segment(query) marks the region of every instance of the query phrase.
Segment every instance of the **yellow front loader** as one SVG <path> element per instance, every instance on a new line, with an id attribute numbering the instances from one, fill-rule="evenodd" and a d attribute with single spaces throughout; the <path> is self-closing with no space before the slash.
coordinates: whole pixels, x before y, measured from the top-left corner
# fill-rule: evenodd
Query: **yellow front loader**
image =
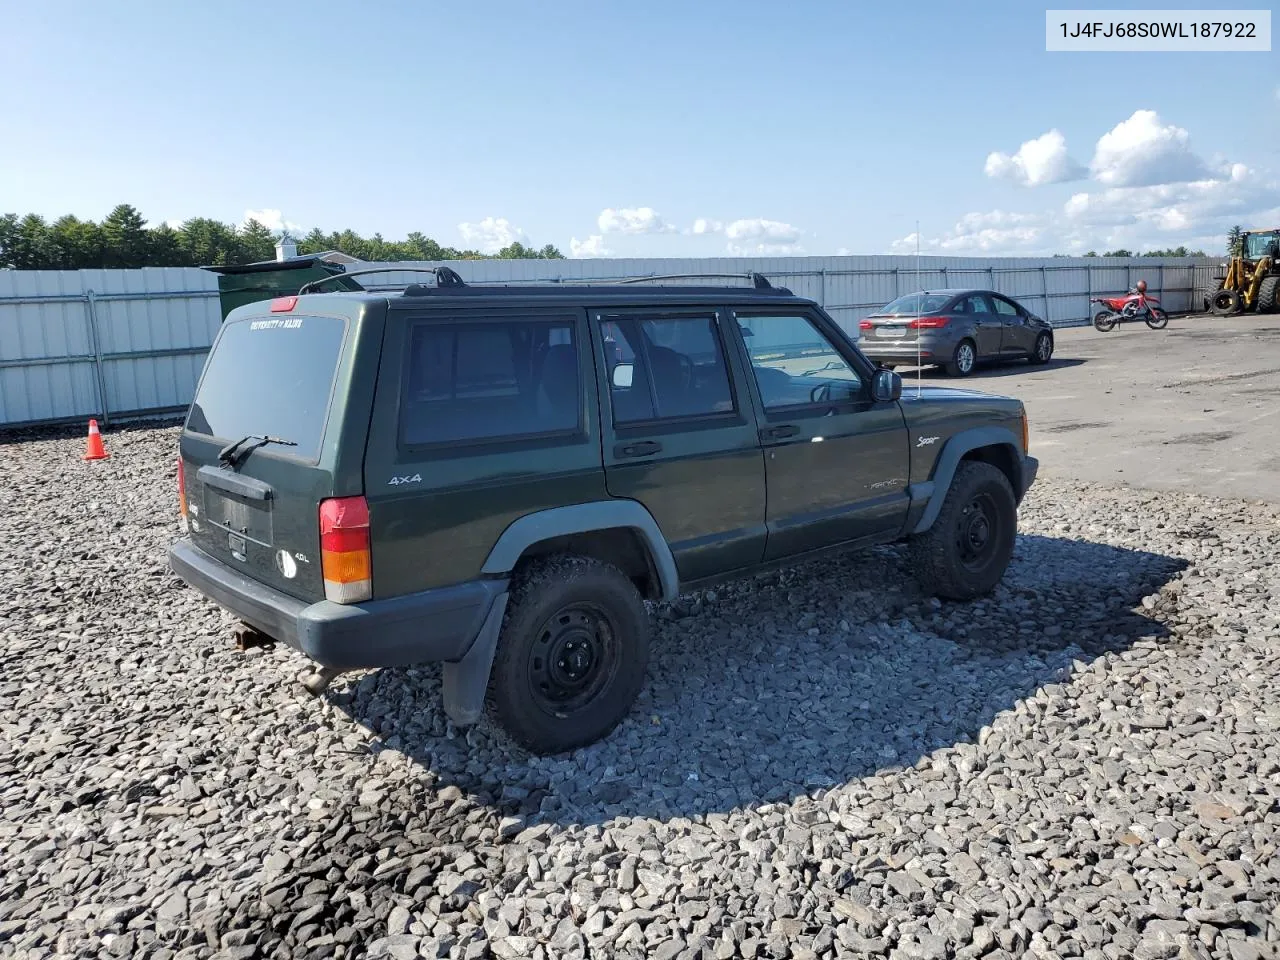
<path id="1" fill-rule="evenodd" d="M 1224 315 L 1245 311 L 1255 311 L 1261 313 L 1275 313 L 1278 309 L 1277 299 L 1280 294 L 1280 227 L 1266 230 L 1255 230 L 1242 233 L 1239 250 L 1232 256 L 1217 292 L 1207 299 L 1206 307 L 1214 313 Z"/>

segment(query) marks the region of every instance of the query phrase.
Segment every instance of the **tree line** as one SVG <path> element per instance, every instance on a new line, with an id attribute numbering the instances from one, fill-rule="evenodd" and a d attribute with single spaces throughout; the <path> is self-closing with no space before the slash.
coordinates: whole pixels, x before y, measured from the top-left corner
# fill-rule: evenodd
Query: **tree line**
<path id="1" fill-rule="evenodd" d="M 129 204 L 120 204 L 100 222 L 65 215 L 51 222 L 36 214 L 0 216 L 0 269 L 65 269 L 227 265 L 272 260 L 281 234 L 252 219 L 239 226 L 207 218 L 191 218 L 176 228 L 164 223 L 149 227 L 140 212 Z M 378 234 L 368 239 L 350 230 L 326 233 L 317 228 L 295 240 L 300 254 L 336 250 L 364 261 L 381 262 L 416 260 L 499 259 L 563 259 L 563 254 L 550 243 L 538 249 L 515 242 L 492 254 L 444 246 L 420 232 L 411 232 L 404 240 L 388 241 Z"/>

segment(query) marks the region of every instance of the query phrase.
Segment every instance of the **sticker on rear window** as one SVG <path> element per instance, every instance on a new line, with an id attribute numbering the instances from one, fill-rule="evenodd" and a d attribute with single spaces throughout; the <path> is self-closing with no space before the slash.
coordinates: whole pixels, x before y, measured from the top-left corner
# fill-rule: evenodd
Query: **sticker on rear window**
<path id="1" fill-rule="evenodd" d="M 292 318 L 288 319 L 276 319 L 252 321 L 250 324 L 250 329 L 255 331 L 259 330 L 276 329 L 297 329 L 303 327 L 303 321 L 299 318 Z"/>

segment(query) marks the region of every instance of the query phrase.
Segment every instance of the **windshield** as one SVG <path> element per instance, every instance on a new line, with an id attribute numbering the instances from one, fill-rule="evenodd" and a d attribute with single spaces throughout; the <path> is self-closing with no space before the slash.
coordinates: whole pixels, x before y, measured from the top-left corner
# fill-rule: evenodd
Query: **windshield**
<path id="1" fill-rule="evenodd" d="M 941 309 L 950 299 L 949 295 L 912 293 L 898 298 L 890 303 L 879 312 L 883 314 L 906 314 L 931 313 Z"/>
<path id="2" fill-rule="evenodd" d="M 1247 238 L 1244 255 L 1247 259 L 1254 260 L 1270 255 L 1276 255 L 1270 248 L 1280 237 L 1280 232 L 1268 232 L 1266 233 L 1250 234 Z"/>
<path id="3" fill-rule="evenodd" d="M 297 447 L 271 448 L 277 452 L 313 461 L 318 459 L 336 370 L 345 335 L 346 323 L 337 317 L 291 317 L 281 318 L 247 318 L 226 324 L 208 361 L 187 421 L 188 430 L 230 443 L 250 434 L 279 437 L 296 443 Z"/>

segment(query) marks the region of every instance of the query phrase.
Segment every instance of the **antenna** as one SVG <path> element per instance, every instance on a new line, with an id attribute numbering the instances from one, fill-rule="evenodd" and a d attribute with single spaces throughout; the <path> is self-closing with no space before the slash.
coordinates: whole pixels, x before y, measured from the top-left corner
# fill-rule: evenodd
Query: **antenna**
<path id="1" fill-rule="evenodd" d="M 917 400 L 922 396 L 922 365 L 921 326 L 919 322 L 923 303 L 923 292 L 920 285 L 921 259 L 921 246 L 920 223 L 917 219 L 916 224 L 916 271 L 917 303 L 916 319 L 917 341 Z"/>

